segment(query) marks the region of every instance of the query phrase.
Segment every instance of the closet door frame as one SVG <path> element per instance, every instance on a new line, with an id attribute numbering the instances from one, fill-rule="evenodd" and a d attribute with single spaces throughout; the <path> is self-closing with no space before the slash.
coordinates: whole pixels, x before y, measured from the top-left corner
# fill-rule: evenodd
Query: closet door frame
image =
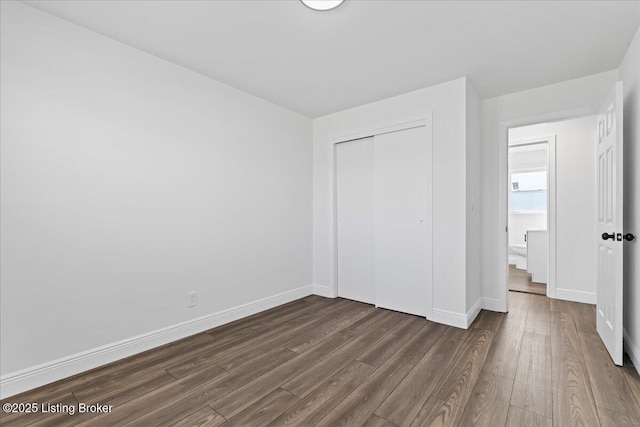
<path id="1" fill-rule="evenodd" d="M 332 146 L 332 193 L 332 201 L 333 205 L 332 214 L 332 226 L 333 230 L 332 243 L 333 282 L 332 296 L 338 296 L 338 219 L 337 196 L 337 144 L 349 141 L 378 135 L 386 133 L 404 130 L 425 126 L 428 137 L 427 146 L 428 156 L 431 160 L 431 164 L 426 165 L 431 174 L 428 187 L 427 207 L 430 213 L 430 219 L 427 223 L 428 232 L 431 237 L 429 244 L 431 256 L 427 261 L 429 265 L 430 275 L 429 279 L 426 306 L 426 318 L 431 321 L 433 317 L 433 136 L 432 111 L 425 114 L 389 122 L 377 127 L 355 130 L 331 138 Z"/>

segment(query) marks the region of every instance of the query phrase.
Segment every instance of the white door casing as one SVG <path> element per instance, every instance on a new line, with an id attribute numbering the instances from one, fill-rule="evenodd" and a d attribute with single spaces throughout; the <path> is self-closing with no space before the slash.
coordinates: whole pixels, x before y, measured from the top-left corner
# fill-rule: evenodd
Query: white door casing
<path id="1" fill-rule="evenodd" d="M 622 82 L 617 82 L 599 111 L 596 132 L 597 156 L 597 170 L 598 238 L 596 328 L 614 363 L 622 366 L 623 356 L 623 242 L 622 238 L 623 214 L 623 95 Z"/>

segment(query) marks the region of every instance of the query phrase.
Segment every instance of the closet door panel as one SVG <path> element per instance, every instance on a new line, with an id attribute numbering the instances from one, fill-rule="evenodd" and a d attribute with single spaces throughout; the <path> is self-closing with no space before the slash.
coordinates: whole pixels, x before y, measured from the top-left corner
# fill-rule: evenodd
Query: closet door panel
<path id="1" fill-rule="evenodd" d="M 338 296 L 371 304 L 375 303 L 374 292 L 374 226 L 373 222 L 374 196 L 373 156 L 374 148 L 373 138 L 365 138 L 341 143 L 336 146 L 337 184 L 337 257 L 338 281 Z"/>
<path id="2" fill-rule="evenodd" d="M 427 316 L 431 302 L 431 183 L 430 128 L 425 126 L 374 136 L 374 143 L 374 269 L 375 299 L 377 306 L 422 316 Z"/>

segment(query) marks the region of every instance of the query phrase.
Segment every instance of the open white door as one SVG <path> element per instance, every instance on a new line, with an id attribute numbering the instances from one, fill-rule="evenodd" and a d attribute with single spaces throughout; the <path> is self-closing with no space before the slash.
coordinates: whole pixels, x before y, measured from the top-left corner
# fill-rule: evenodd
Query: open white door
<path id="1" fill-rule="evenodd" d="M 622 232 L 623 220 L 623 93 L 622 82 L 617 82 L 599 111 L 596 133 L 597 152 L 598 202 L 598 254 L 597 267 L 598 271 L 597 282 L 597 331 L 616 365 L 622 365 L 623 359 L 623 236 Z"/>

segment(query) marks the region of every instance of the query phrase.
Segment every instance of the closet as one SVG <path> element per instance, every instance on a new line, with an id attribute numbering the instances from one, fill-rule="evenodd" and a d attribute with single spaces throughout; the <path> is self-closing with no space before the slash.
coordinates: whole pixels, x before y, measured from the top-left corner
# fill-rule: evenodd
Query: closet
<path id="1" fill-rule="evenodd" d="M 372 304 L 381 307 L 426 317 L 431 304 L 432 255 L 431 250 L 432 233 L 431 226 L 431 133 L 428 125 L 378 134 L 370 137 L 342 142 L 336 145 L 336 180 L 337 266 L 338 296 Z"/>

